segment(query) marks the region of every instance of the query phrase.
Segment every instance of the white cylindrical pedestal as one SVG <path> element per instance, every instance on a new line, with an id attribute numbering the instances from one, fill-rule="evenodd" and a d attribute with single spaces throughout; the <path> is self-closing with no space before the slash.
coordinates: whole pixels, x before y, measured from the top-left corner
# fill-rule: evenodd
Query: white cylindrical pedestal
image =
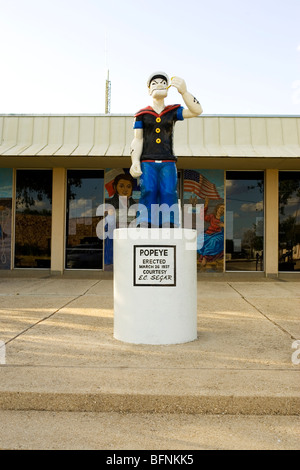
<path id="1" fill-rule="evenodd" d="M 196 260 L 196 231 L 189 229 L 169 229 L 126 228 L 114 230 L 114 337 L 121 341 L 138 344 L 175 344 L 193 341 L 197 338 L 197 283 Z"/>

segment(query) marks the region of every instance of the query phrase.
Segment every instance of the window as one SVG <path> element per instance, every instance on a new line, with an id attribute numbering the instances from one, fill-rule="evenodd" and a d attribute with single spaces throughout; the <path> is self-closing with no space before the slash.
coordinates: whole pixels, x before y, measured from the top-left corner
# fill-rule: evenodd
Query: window
<path id="1" fill-rule="evenodd" d="M 224 171 L 216 169 L 193 169 L 193 170 L 183 170 L 183 180 L 184 226 L 187 228 L 192 228 L 197 230 L 197 270 L 200 272 L 223 272 L 224 266 Z"/>
<path id="2" fill-rule="evenodd" d="M 226 176 L 226 271 L 263 271 L 264 224 L 264 173 L 259 171 L 227 171 Z"/>
<path id="3" fill-rule="evenodd" d="M 71 269 L 103 269 L 103 241 L 98 238 L 96 232 L 96 228 L 100 218 L 96 216 L 96 212 L 98 205 L 103 204 L 104 188 L 104 171 L 100 170 L 69 170 L 67 184 L 67 216 L 66 239 L 66 268 Z"/>
<path id="4" fill-rule="evenodd" d="M 15 267 L 20 268 L 50 268 L 51 250 L 51 227 L 52 205 L 52 170 L 17 170 L 16 189 L 16 210 L 15 233 Z"/>
<path id="5" fill-rule="evenodd" d="M 288 172 L 290 171 L 279 172 L 279 271 L 300 271 L 300 171 Z"/>
<path id="6" fill-rule="evenodd" d="M 6 168 L 1 168 L 0 171 L 0 270 L 10 269 L 11 265 L 11 229 L 12 207 L 12 187 L 13 173 L 12 169 Z"/>

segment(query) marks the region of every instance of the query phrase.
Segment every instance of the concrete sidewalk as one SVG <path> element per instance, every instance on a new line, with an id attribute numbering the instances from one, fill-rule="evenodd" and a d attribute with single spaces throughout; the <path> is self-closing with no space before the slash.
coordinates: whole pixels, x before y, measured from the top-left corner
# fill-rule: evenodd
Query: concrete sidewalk
<path id="1" fill-rule="evenodd" d="M 263 280 L 250 282 L 198 280 L 198 337 L 196 341 L 179 345 L 157 346 L 127 344 L 113 339 L 113 280 L 56 278 L 47 276 L 44 278 L 0 278 L 0 341 L 5 343 L 5 364 L 0 366 L 0 410 L 6 414 L 8 410 L 21 411 L 115 413 L 161 413 L 189 415 L 194 414 L 222 416 L 276 416 L 297 418 L 300 414 L 300 364 L 293 343 L 300 338 L 300 281 Z M 299 433 L 297 437 L 300 446 Z"/>

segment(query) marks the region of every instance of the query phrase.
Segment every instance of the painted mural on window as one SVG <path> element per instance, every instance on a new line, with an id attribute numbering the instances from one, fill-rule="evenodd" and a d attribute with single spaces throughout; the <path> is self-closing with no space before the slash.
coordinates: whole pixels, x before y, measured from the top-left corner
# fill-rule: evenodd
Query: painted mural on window
<path id="1" fill-rule="evenodd" d="M 300 171 L 288 172 L 282 171 L 284 172 L 279 172 L 279 271 L 300 271 Z"/>
<path id="2" fill-rule="evenodd" d="M 105 270 L 111 270 L 113 265 L 113 230 L 116 228 L 128 227 L 130 223 L 134 221 L 136 217 L 138 208 L 138 202 L 140 195 L 140 189 L 138 183 L 138 181 L 131 176 L 128 169 L 117 168 L 119 169 L 106 169 L 104 182 L 105 188 L 105 195 L 104 232 L 104 237 L 105 241 L 104 246 L 104 256 Z"/>
<path id="3" fill-rule="evenodd" d="M 12 169 L 1 168 L 0 171 L 0 245 L 0 270 L 10 269 L 11 265 L 11 232 L 12 210 L 12 184 L 13 174 Z"/>
<path id="4" fill-rule="evenodd" d="M 184 170 L 183 175 L 184 226 L 188 228 L 193 228 L 197 230 L 197 270 L 203 272 L 218 272 L 223 271 L 224 261 L 224 172 L 222 170 L 192 169 L 194 170 Z"/>

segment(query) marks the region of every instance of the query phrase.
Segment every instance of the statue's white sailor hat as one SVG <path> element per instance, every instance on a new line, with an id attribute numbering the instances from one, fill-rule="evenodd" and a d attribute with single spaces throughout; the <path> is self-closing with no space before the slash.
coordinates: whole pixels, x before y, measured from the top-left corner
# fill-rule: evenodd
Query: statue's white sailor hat
<path id="1" fill-rule="evenodd" d="M 168 86 L 169 82 L 169 78 L 168 76 L 165 72 L 159 71 L 155 71 L 157 72 L 153 72 L 149 77 L 147 81 L 147 86 L 150 87 L 150 84 L 153 79 L 158 78 L 164 78 L 166 81 Z"/>

